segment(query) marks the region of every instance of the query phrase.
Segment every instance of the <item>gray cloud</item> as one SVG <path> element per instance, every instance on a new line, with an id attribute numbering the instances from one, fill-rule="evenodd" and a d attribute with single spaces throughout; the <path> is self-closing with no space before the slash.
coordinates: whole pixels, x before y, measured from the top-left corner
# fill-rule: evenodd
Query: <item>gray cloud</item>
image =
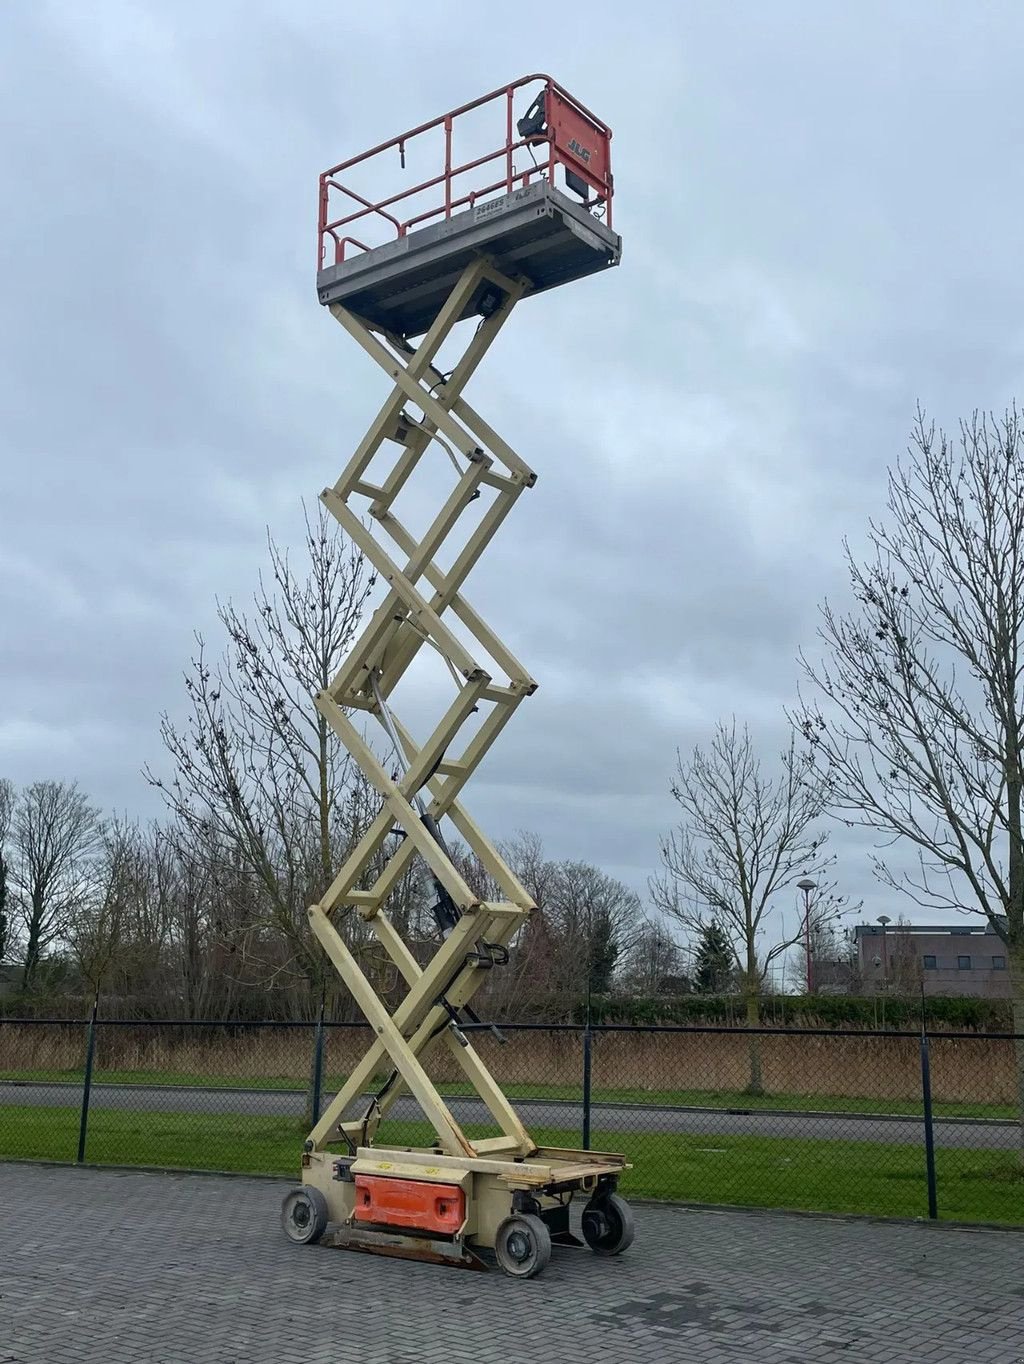
<path id="1" fill-rule="evenodd" d="M 900 450 L 918 396 L 947 423 L 974 406 L 999 406 L 1015 391 L 1022 363 L 1020 193 L 1015 172 L 1024 116 L 1016 94 L 1024 21 L 1018 5 L 757 3 L 621 6 L 599 0 L 587 28 L 547 37 L 544 63 L 613 123 L 622 269 L 526 304 L 473 384 L 473 400 L 541 473 L 467 590 L 541 681 L 471 791 L 470 806 L 494 833 L 536 827 L 557 853 L 592 858 L 641 888 L 673 810 L 666 790 L 675 750 L 705 739 L 719 714 L 749 718 L 769 754 L 785 740 L 782 706 L 794 695 L 797 647 L 813 641 L 816 601 L 844 591 L 839 544 L 883 504 L 885 464 Z M 284 541 L 297 539 L 301 509 L 336 473 L 371 417 L 378 376 L 316 303 L 312 285 L 316 173 L 334 160 L 537 65 L 536 33 L 507 9 L 483 26 L 445 2 L 331 15 L 309 5 L 98 3 L 87 7 L 45 3 L 4 8 L 0 246 L 6 266 L 0 344 L 0 604 L 4 610 L 0 769 L 15 779 L 74 775 L 106 806 L 156 812 L 138 768 L 159 758 L 157 714 L 178 709 L 193 629 L 212 634 L 215 596 L 245 599 L 262 561 L 265 523 Z M 842 836 L 842 878 L 877 911 L 884 907 L 856 838 Z"/>

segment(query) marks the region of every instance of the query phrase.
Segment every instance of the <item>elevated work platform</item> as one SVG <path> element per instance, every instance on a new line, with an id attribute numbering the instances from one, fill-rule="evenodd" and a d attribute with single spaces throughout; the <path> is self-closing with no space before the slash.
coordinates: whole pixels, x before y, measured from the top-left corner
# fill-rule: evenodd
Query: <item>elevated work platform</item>
<path id="1" fill-rule="evenodd" d="M 481 1023 L 470 1003 L 482 984 L 519 952 L 537 903 L 461 801 L 464 787 L 537 682 L 465 596 L 464 583 L 517 501 L 537 481 L 533 468 L 465 398 L 463 390 L 522 298 L 617 264 L 621 246 L 612 226 L 611 130 L 548 77 L 531 75 L 345 162 L 321 176 L 317 284 L 320 301 L 391 383 L 391 390 L 339 477 L 320 498 L 373 569 L 378 603 L 315 705 L 380 799 L 321 898 L 308 909 L 309 925 L 372 1029 L 372 1040 L 311 1130 L 302 1152 L 302 1184 L 285 1196 L 284 1231 L 297 1244 L 321 1240 L 359 1250 L 479 1268 L 487 1250 L 507 1274 L 528 1279 L 544 1269 L 554 1245 L 580 1245 L 569 1224 L 572 1198 L 583 1196 L 582 1240 L 602 1256 L 623 1252 L 633 1240 L 632 1216 L 615 1189 L 628 1163 L 622 1154 L 541 1147 L 533 1139 L 467 1034 Z M 490 1133 L 465 1131 L 431 1074 L 438 1051 L 457 1067 L 488 1113 Z M 416 883 L 432 887 L 433 953 L 428 955 L 419 918 L 391 916 L 414 858 L 423 862 Z M 414 1099 L 423 1117 L 422 1146 L 387 1133 L 402 1094 Z M 434 471 L 440 497 L 432 521 L 418 484 L 415 523 L 406 520 L 405 485 Z M 433 729 L 417 740 L 395 710 L 415 686 L 420 718 L 433 714 Z M 384 960 L 395 970 L 385 996 L 372 979 Z M 424 689 L 422 668 L 432 664 L 444 687 Z M 383 754 L 364 732 L 370 718 L 380 723 Z M 466 852 L 462 857 L 445 840 L 450 823 Z M 413 166 L 436 173 L 409 186 Z M 375 939 L 377 954 L 353 949 Z"/>
<path id="2" fill-rule="evenodd" d="M 617 264 L 621 253 L 621 238 L 581 205 L 543 179 L 367 251 L 359 252 L 318 272 L 317 287 L 321 304 L 339 303 L 375 327 L 406 337 L 425 334 L 465 268 L 483 254 L 504 276 L 528 282 L 523 296 L 563 284 Z M 484 281 L 462 315 L 466 317 L 487 313 L 493 288 Z"/>
<path id="3" fill-rule="evenodd" d="M 337 165 L 320 176 L 317 291 L 321 304 L 341 306 L 374 329 L 406 339 L 426 334 L 467 267 L 484 259 L 493 273 L 466 305 L 461 317 L 488 316 L 501 304 L 492 276 L 497 271 L 523 298 L 618 264 L 622 243 L 612 227 L 611 129 L 547 75 L 532 75 L 501 88 Z M 413 165 L 433 171 L 425 180 L 407 173 Z"/>

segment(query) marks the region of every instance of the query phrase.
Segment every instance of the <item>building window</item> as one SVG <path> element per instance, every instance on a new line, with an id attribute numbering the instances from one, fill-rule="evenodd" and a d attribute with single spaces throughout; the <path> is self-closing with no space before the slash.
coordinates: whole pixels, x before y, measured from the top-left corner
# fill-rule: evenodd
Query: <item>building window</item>
<path id="1" fill-rule="evenodd" d="M 923 968 L 926 970 L 937 970 L 937 959 L 935 955 L 926 955 L 923 956 Z"/>
<path id="2" fill-rule="evenodd" d="M 972 970 L 972 963 L 970 955 L 961 955 L 957 957 L 958 969 L 961 970 Z"/>
<path id="3" fill-rule="evenodd" d="M 1006 970 L 1006 959 L 1004 955 L 993 955 L 992 960 L 992 970 Z"/>

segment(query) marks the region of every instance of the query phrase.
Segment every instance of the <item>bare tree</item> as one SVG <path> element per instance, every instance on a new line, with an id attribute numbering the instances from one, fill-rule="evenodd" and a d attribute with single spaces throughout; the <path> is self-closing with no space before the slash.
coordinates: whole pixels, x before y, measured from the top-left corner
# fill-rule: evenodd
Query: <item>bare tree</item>
<path id="1" fill-rule="evenodd" d="M 571 1016 L 589 995 L 608 993 L 619 964 L 627 958 L 647 923 L 637 894 L 590 863 L 569 860 L 557 862 L 546 857 L 539 835 L 521 831 L 500 847 L 502 855 L 539 907 L 512 942 L 508 964 L 494 973 L 481 995 L 481 1004 L 498 1016 L 538 1014 L 546 1018 Z M 458 868 L 481 898 L 495 898 L 500 893 L 478 861 L 458 844 L 451 849 Z"/>
<path id="2" fill-rule="evenodd" d="M 232 972 L 241 980 L 301 984 L 304 1007 L 317 1006 L 329 976 L 326 958 L 308 930 L 307 906 L 321 897 L 341 861 L 379 809 L 380 802 L 312 702 L 314 694 L 330 685 L 353 638 L 375 579 L 367 575 L 362 560 L 322 508 L 314 521 L 308 521 L 305 547 L 309 572 L 299 575 L 269 536 L 270 582 L 261 581 L 251 617 L 229 604 L 218 609 L 227 638 L 227 653 L 217 665 L 208 664 L 202 640 L 185 683 L 192 712 L 184 728 L 164 717 L 160 733 L 175 768 L 169 782 L 146 770 L 147 778 L 161 790 L 180 830 L 189 831 L 193 859 L 203 849 L 215 859 L 211 871 L 220 903 L 215 929 L 229 948 Z M 352 915 L 344 926 L 354 948 L 366 940 L 365 925 Z M 413 897 L 418 881 L 413 868 L 398 887 L 396 902 Z"/>
<path id="3" fill-rule="evenodd" d="M 195 831 L 175 821 L 157 832 L 152 849 L 152 916 L 166 935 L 167 953 L 179 996 L 177 1004 L 188 1018 L 228 1017 L 237 1009 L 241 980 L 232 960 L 237 948 L 233 934 L 225 930 L 224 916 L 234 919 L 226 902 L 231 888 L 225 885 L 225 861 L 221 847 L 196 837 Z"/>
<path id="4" fill-rule="evenodd" d="M 180 909 L 179 890 L 182 874 L 169 831 L 155 824 L 142 832 L 133 851 L 135 894 L 126 906 L 124 971 L 130 973 L 123 981 L 122 990 L 134 1013 L 156 1012 L 158 1016 L 207 1016 L 203 1009 L 189 1011 L 187 1007 L 189 977 L 177 950 L 175 933 Z M 217 978 L 215 962 L 209 961 L 206 970 L 206 979 Z"/>
<path id="5" fill-rule="evenodd" d="M 689 988 L 688 983 L 681 982 L 682 954 L 679 945 L 665 924 L 654 920 L 647 920 L 641 924 L 633 942 L 624 955 L 619 968 L 619 978 L 624 988 L 643 996 L 654 996 L 667 990 L 678 991 L 680 987 Z"/>
<path id="6" fill-rule="evenodd" d="M 13 937 L 10 907 L 11 892 L 9 883 L 10 877 L 7 849 L 15 797 L 14 787 L 9 780 L 0 778 L 0 964 L 2 964 L 13 943 Z"/>
<path id="7" fill-rule="evenodd" d="M 543 912 L 557 874 L 557 864 L 546 856 L 541 836 L 529 831 L 520 830 L 499 846 L 502 856 L 540 909 L 520 931 L 513 943 L 508 966 L 494 973 L 493 995 L 503 1017 L 532 1017 L 548 1018 L 560 1008 L 562 987 L 552 946 L 552 932 Z M 497 886 L 487 892 L 496 894 Z M 490 1003 L 491 990 L 486 995 Z"/>
<path id="8" fill-rule="evenodd" d="M 833 860 L 822 855 L 828 834 L 814 827 L 829 805 L 828 779 L 817 772 L 810 759 L 797 753 L 793 740 L 781 755 L 777 776 L 765 776 L 746 727 L 737 731 L 735 720 L 718 724 L 708 750 L 696 747 L 687 762 L 680 757 L 671 791 L 682 813 L 681 825 L 661 842 L 662 873 L 650 882 L 655 905 L 697 934 L 715 920 L 729 939 L 743 983 L 748 1026 L 757 1027 L 763 979 L 769 965 L 802 937 L 804 920 L 769 944 L 764 939 L 773 898 L 804 876 L 820 876 Z M 759 1094 L 763 1089 L 759 1047 L 751 1037 L 749 1091 Z"/>
<path id="9" fill-rule="evenodd" d="M 954 443 L 918 413 L 907 456 L 889 473 L 887 524 L 870 523 L 870 556 L 861 564 L 846 546 L 847 563 L 857 605 L 845 615 L 824 604 L 820 632 L 824 661 L 802 660 L 811 689 L 796 717 L 833 786 L 835 806 L 849 822 L 877 831 L 885 845 L 915 850 L 916 867 L 877 856 L 874 867 L 881 880 L 922 906 L 981 911 L 1005 943 L 1012 973 L 1014 1032 L 1024 1035 L 1024 491 L 1024 449 L 1020 417 L 1014 409 L 999 419 L 974 416 Z M 1024 1045 L 1018 1041 L 1019 1100 L 1024 1115 Z"/>
<path id="10" fill-rule="evenodd" d="M 14 903 L 26 937 L 21 986 L 30 988 L 46 950 L 67 931 L 72 918 L 94 893 L 102 825 L 99 812 L 73 784 L 45 780 L 23 788 L 13 808 L 12 831 Z"/>
<path id="11" fill-rule="evenodd" d="M 617 965 L 632 949 L 647 922 L 638 894 L 594 865 L 574 860 L 554 863 L 540 910 L 549 960 L 565 1006 L 574 1009 L 594 995 L 604 995 L 610 992 Z"/>
<path id="12" fill-rule="evenodd" d="M 93 999 L 97 1000 L 124 953 L 132 909 L 142 900 L 144 892 L 143 881 L 147 870 L 138 826 L 123 820 L 113 820 L 103 829 L 97 854 L 97 865 L 93 895 L 81 898 L 70 910 L 65 934 L 72 949 L 80 972 Z"/>

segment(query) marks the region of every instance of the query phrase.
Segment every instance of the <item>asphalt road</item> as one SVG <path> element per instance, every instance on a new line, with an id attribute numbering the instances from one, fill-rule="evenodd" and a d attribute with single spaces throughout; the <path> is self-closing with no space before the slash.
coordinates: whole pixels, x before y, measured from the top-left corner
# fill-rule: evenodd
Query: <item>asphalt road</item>
<path id="1" fill-rule="evenodd" d="M 764 1138 L 863 1141 L 900 1145 L 921 1145 L 924 1127 L 920 1121 L 841 1114 L 781 1113 L 743 1113 L 697 1109 L 595 1104 L 592 1111 L 593 1130 L 630 1133 L 681 1133 L 711 1137 L 746 1135 Z M 91 1094 L 91 1107 L 131 1111 L 277 1117 L 302 1116 L 305 1094 L 294 1092 L 94 1084 Z M 1019 1143 L 1019 1129 L 1011 1122 L 969 1122 L 945 1119 L 934 1122 L 936 1146 L 966 1149 L 1014 1149 Z M 0 1083 L 0 1118 L 3 1106 L 78 1107 L 80 1091 L 78 1084 Z M 578 1103 L 518 1098 L 514 1104 L 529 1126 L 580 1129 L 583 1111 Z M 478 1099 L 449 1098 L 448 1103 L 461 1123 L 488 1122 L 487 1110 Z M 389 1111 L 394 1119 L 414 1121 L 422 1117 L 414 1100 L 403 1096 Z M 332 1096 L 324 1095 L 325 1106 Z"/>

